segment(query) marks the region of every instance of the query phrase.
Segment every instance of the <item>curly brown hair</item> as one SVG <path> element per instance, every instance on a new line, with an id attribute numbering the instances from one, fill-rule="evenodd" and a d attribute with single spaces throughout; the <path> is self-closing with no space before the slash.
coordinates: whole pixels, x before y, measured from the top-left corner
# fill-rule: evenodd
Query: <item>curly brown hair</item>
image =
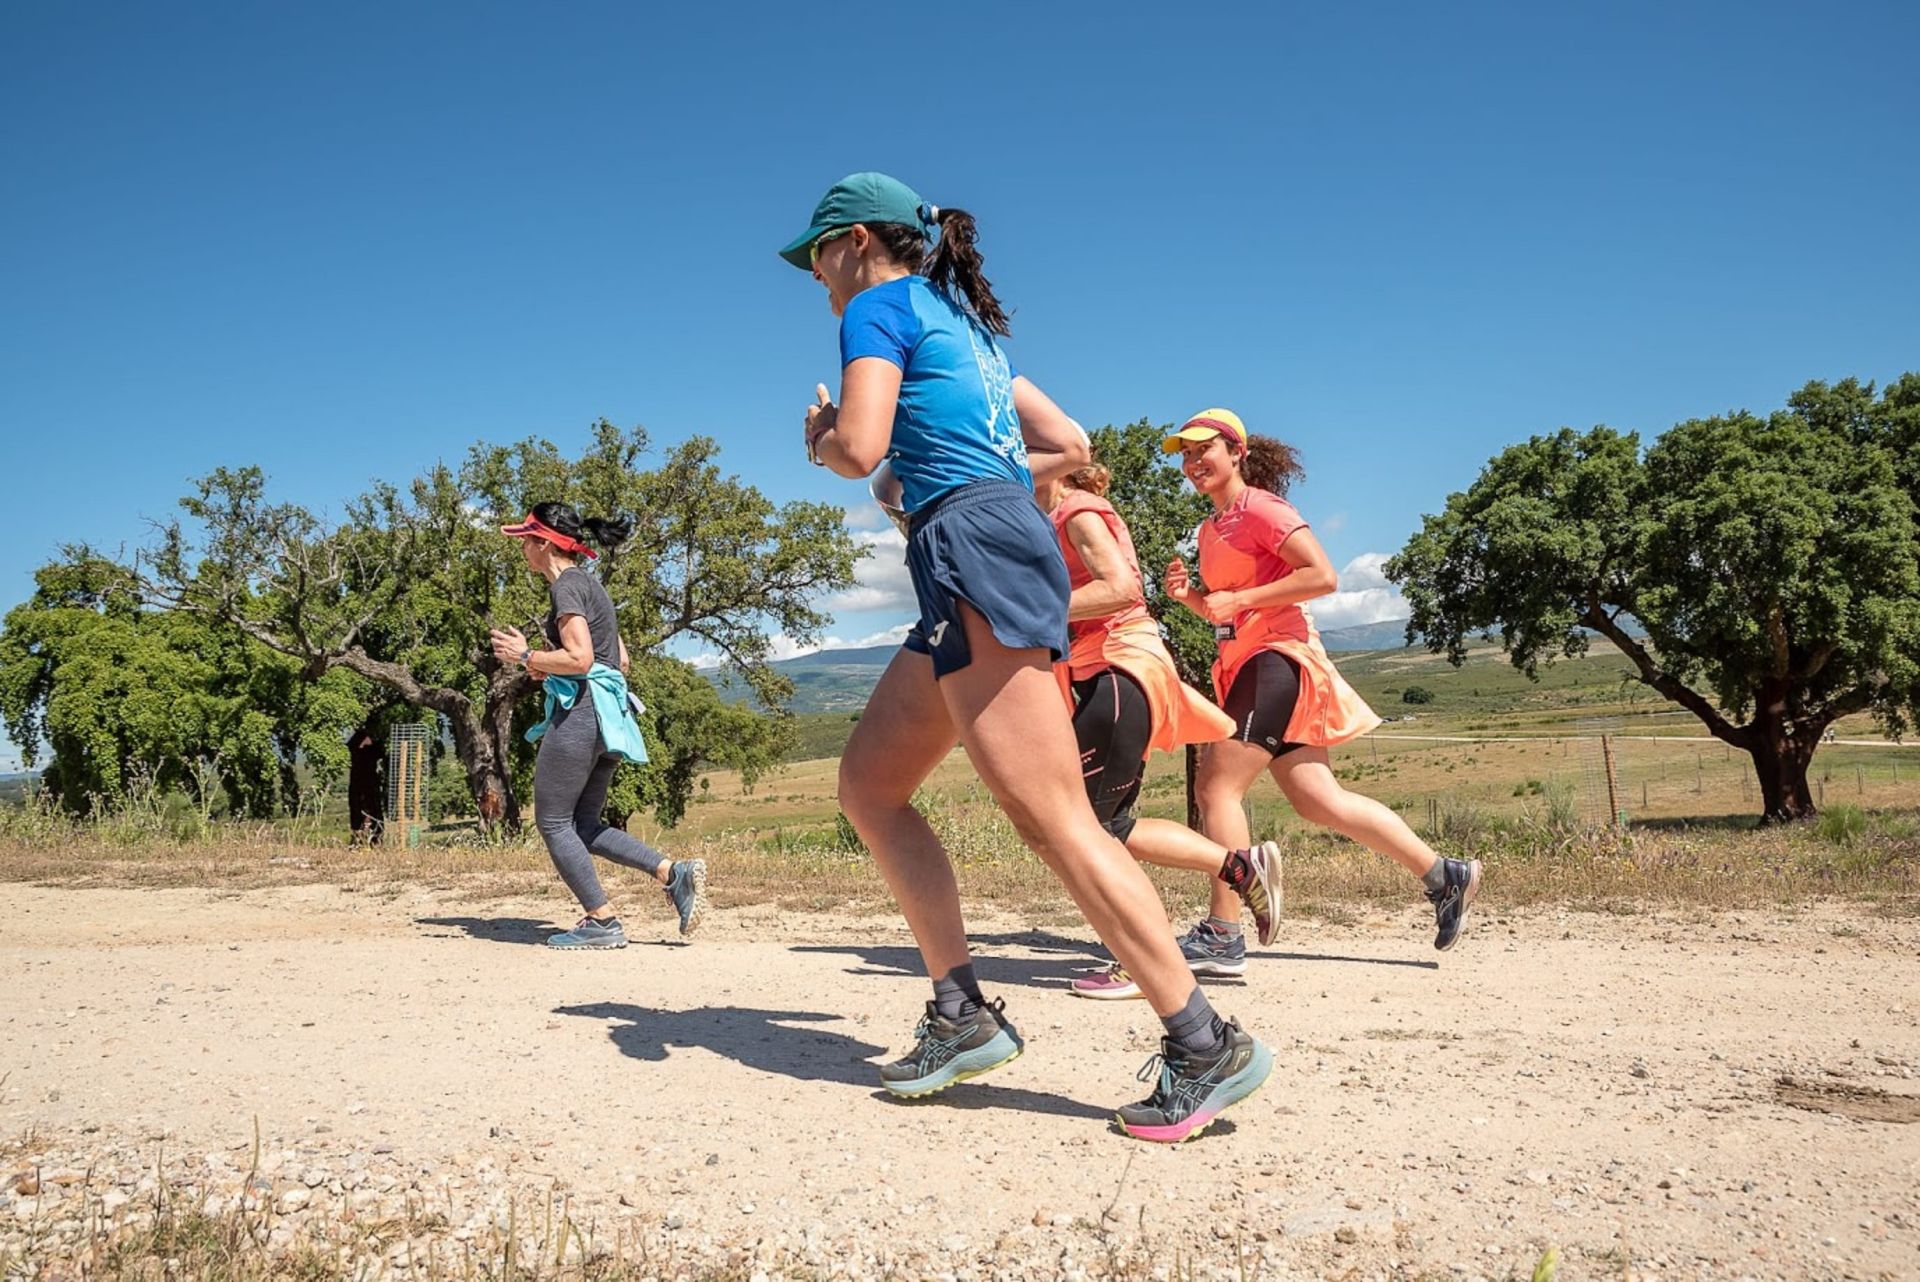
<path id="1" fill-rule="evenodd" d="M 1305 473 L 1297 448 L 1271 437 L 1250 433 L 1244 453 L 1240 456 L 1240 469 L 1245 483 L 1284 497 L 1293 483 L 1304 478 Z"/>

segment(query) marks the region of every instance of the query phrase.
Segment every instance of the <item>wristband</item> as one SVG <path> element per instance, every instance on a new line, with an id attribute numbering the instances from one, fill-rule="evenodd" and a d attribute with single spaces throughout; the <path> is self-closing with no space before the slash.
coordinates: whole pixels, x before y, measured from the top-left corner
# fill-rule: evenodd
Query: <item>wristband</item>
<path id="1" fill-rule="evenodd" d="M 530 657 L 533 652 L 531 647 L 525 648 L 517 660 L 526 668 L 529 664 Z"/>

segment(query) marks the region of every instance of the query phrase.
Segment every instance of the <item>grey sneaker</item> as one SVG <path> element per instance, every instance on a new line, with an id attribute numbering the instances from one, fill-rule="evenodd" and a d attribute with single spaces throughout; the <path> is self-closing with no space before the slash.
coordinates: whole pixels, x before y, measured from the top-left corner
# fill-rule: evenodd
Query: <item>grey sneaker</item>
<path id="1" fill-rule="evenodd" d="M 676 860 L 664 889 L 678 913 L 681 936 L 692 935 L 704 919 L 708 906 L 706 891 L 707 865 L 705 859 Z"/>
<path id="2" fill-rule="evenodd" d="M 1435 949 L 1447 951 L 1466 931 L 1469 909 L 1478 892 L 1481 878 L 1481 864 L 1479 860 L 1467 861 L 1444 858 L 1445 882 L 1442 889 L 1426 892 L 1426 898 L 1435 905 L 1436 927 Z"/>
<path id="3" fill-rule="evenodd" d="M 1190 970 L 1197 975 L 1242 976 L 1246 969 L 1246 943 L 1242 934 L 1228 935 L 1218 932 L 1203 919 L 1177 941 Z"/>
<path id="4" fill-rule="evenodd" d="M 961 1018 L 948 1020 L 939 1014 L 934 1001 L 927 1002 L 924 1015 L 915 1029 L 916 1047 L 906 1055 L 880 1068 L 882 1086 L 893 1095 L 911 1098 L 934 1094 L 959 1082 L 982 1075 L 1016 1058 L 1023 1050 L 1023 1041 L 1004 1014 L 1004 999 L 998 999 Z"/>
<path id="5" fill-rule="evenodd" d="M 1158 1079 L 1152 1095 L 1146 1100 L 1119 1108 L 1117 1119 L 1124 1132 L 1136 1138 L 1176 1144 L 1202 1133 L 1222 1111 L 1254 1093 L 1272 1072 L 1271 1051 L 1229 1019 L 1224 1046 L 1210 1059 L 1187 1056 L 1171 1039 L 1163 1039 L 1161 1051 L 1141 1070 L 1140 1080 Z"/>
<path id="6" fill-rule="evenodd" d="M 614 949 L 626 947 L 628 942 L 618 918 L 604 924 L 586 915 L 571 930 L 550 936 L 547 942 L 548 946 L 557 949 Z"/>

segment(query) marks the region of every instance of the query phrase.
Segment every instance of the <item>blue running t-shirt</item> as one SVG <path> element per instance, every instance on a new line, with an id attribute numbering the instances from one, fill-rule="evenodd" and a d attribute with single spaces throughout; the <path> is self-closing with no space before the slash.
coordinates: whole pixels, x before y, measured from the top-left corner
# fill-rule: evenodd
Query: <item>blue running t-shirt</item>
<path id="1" fill-rule="evenodd" d="M 911 275 L 864 290 L 850 301 L 842 316 L 840 335 L 842 367 L 861 357 L 881 357 L 902 369 L 902 383 L 895 412 L 889 456 L 903 489 L 903 506 L 910 514 L 961 485 L 987 478 L 1014 480 L 1032 488 L 1026 450 L 1013 404 L 1013 369 L 991 333 L 922 276 Z"/>

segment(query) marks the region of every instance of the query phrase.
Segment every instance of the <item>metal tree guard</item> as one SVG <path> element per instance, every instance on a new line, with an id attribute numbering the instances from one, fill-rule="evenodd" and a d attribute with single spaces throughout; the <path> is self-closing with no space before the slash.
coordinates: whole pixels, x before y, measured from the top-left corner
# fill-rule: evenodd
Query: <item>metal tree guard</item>
<path id="1" fill-rule="evenodd" d="M 425 723 L 395 725 L 390 732 L 387 768 L 387 830 L 402 833 L 405 845 L 412 847 L 421 844 L 428 821 L 428 781 L 430 772 L 431 726 Z"/>
<path id="2" fill-rule="evenodd" d="M 1583 779 L 1581 791 L 1581 810 L 1585 819 L 1596 826 L 1615 829 L 1625 827 L 1627 818 L 1619 778 L 1618 750 L 1615 739 L 1625 720 L 1618 717 L 1585 718 L 1578 723 L 1581 734 L 1579 742 Z"/>

